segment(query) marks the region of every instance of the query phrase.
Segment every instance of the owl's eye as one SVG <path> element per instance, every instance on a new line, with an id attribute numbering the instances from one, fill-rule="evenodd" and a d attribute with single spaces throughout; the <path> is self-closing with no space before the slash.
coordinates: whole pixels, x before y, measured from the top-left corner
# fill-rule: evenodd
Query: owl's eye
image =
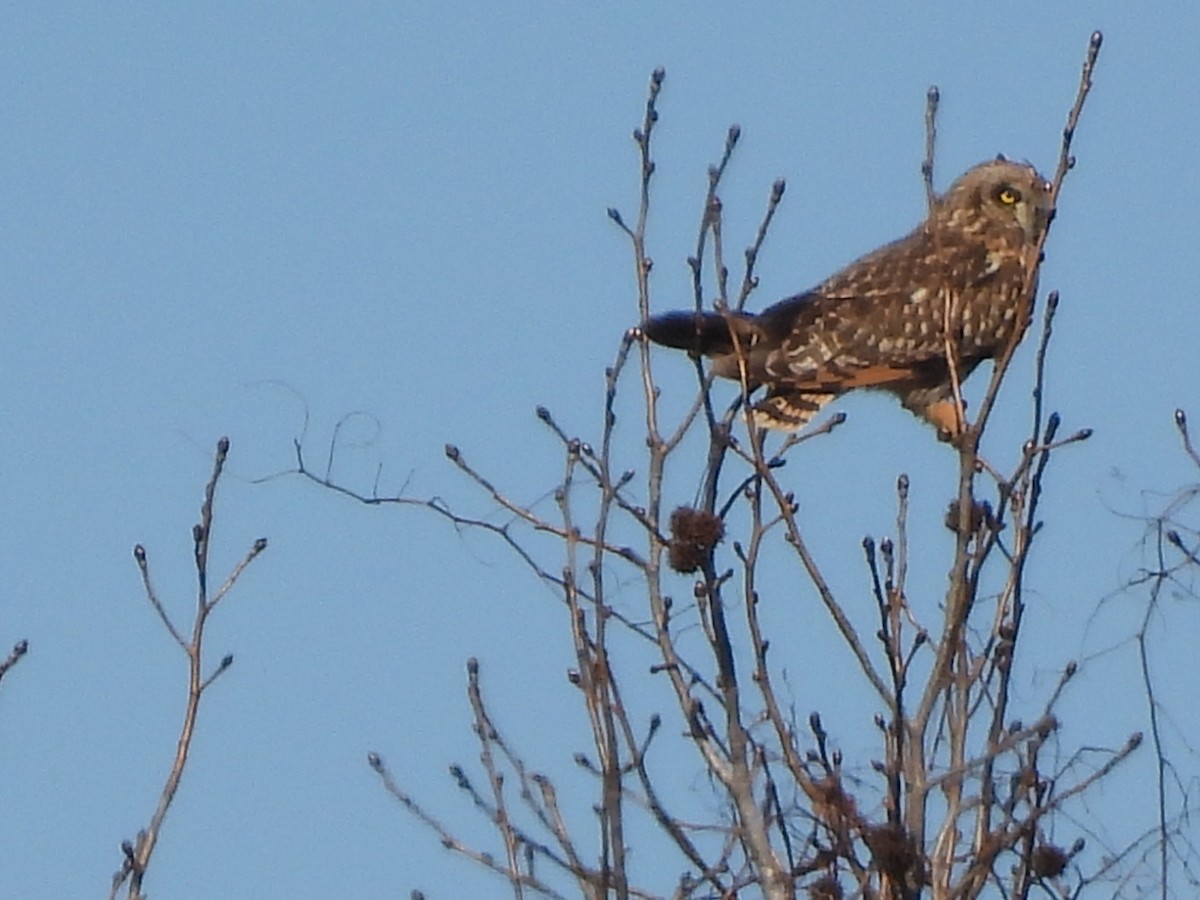
<path id="1" fill-rule="evenodd" d="M 1014 205 L 1021 200 L 1021 193 L 1016 189 L 1007 185 L 1003 185 L 997 190 L 996 199 L 1002 204 L 1008 206 Z"/>

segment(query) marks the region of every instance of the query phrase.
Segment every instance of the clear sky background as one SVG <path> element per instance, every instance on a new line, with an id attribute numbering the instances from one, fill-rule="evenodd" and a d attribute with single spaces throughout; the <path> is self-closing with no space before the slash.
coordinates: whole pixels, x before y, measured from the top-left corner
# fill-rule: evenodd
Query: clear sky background
<path id="1" fill-rule="evenodd" d="M 322 460 L 336 423 L 352 412 L 333 470 L 344 483 L 369 491 L 378 466 L 382 485 L 504 520 L 442 457 L 448 440 L 513 496 L 552 515 L 560 449 L 532 414 L 543 403 L 585 440 L 599 435 L 603 369 L 637 314 L 629 250 L 604 208 L 635 209 L 637 170 L 633 141 L 652 67 L 666 66 L 651 243 L 658 308 L 690 303 L 687 266 L 709 165 L 734 121 L 744 136 L 723 192 L 732 251 L 748 244 L 774 178 L 788 178 L 787 197 L 763 253 L 758 306 L 804 288 L 922 218 L 922 105 L 931 82 L 943 91 L 938 184 L 999 151 L 1051 171 L 1090 31 L 1107 37 L 1041 281 L 1064 296 L 1050 370 L 1052 406 L 1096 436 L 1053 464 L 1044 538 L 1030 575 L 1038 606 L 1028 700 L 1033 707 L 1067 657 L 1091 658 L 1062 743 L 1116 744 L 1146 724 L 1130 648 L 1116 644 L 1137 616 L 1130 600 L 1101 601 L 1138 567 L 1139 522 L 1116 515 L 1156 504 L 1142 493 L 1190 480 L 1170 414 L 1182 405 L 1199 421 L 1195 258 L 1200 241 L 1200 12 L 1192 2 L 1126 3 L 483 4 L 443 3 L 9 4 L 0 15 L 0 367 L 0 434 L 0 646 L 27 637 L 32 648 L 0 690 L 0 895 L 48 898 L 103 896 L 125 840 L 148 821 L 174 750 L 184 696 L 186 665 L 144 599 L 130 549 L 145 543 L 159 590 L 181 622 L 191 621 L 191 533 L 218 436 L 234 445 L 220 496 L 212 566 L 218 577 L 261 535 L 271 543 L 212 621 L 208 649 L 237 661 L 206 698 L 192 760 L 146 885 L 154 897 L 394 897 L 420 886 L 436 897 L 503 896 L 504 886 L 455 860 L 383 792 L 364 758 L 377 749 L 428 807 L 473 839 L 489 833 L 443 774 L 449 761 L 474 762 L 463 660 L 479 656 L 498 718 L 534 765 L 559 777 L 585 823 L 590 787 L 569 762 L 588 743 L 579 699 L 562 674 L 573 662 L 561 605 L 498 544 L 417 510 L 365 508 L 279 473 L 294 465 L 293 438 Z M 928 609 L 935 607 L 949 544 L 938 523 L 951 489 L 952 454 L 886 397 L 849 398 L 849 425 L 810 448 L 784 479 L 801 499 L 813 544 L 840 589 L 866 593 L 858 540 L 892 529 L 894 477 L 908 471 L 927 556 Z M 1194 609 L 1175 603 L 1157 634 L 1164 674 L 1184 672 L 1171 726 L 1196 739 Z M 1024 435 L 1029 346 L 995 422 L 996 456 L 1011 462 Z M 799 700 L 851 730 L 871 720 L 851 677 L 843 689 Z M 1110 798 L 1148 797 L 1149 757 Z M 664 390 L 691 396 L 690 368 L 662 363 Z M 668 503 L 687 502 L 696 484 L 683 481 Z"/>

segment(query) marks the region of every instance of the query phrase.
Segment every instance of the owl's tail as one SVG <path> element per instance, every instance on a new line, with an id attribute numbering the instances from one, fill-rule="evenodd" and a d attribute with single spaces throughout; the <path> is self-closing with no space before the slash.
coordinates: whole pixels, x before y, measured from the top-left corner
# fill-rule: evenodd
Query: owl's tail
<path id="1" fill-rule="evenodd" d="M 752 415 L 759 428 L 788 431 L 797 431 L 804 427 L 823 407 L 836 397 L 831 393 L 809 391 L 805 392 L 783 390 L 770 392 L 766 397 L 752 406 Z"/>
<path id="2" fill-rule="evenodd" d="M 688 311 L 675 311 L 651 317 L 641 325 L 641 330 L 653 342 L 664 346 L 685 350 L 697 355 L 716 356 L 734 353 L 734 343 L 731 328 L 737 333 L 740 346 L 748 348 L 753 330 L 753 317 L 740 313 L 723 314 L 712 312 Z"/>

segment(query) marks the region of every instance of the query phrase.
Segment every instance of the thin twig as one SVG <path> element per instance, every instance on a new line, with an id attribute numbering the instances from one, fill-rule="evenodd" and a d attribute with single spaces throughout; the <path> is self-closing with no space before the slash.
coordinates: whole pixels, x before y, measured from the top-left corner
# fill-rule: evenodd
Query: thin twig
<path id="1" fill-rule="evenodd" d="M 27 653 L 29 649 L 29 645 L 27 640 L 20 640 L 14 645 L 7 658 L 0 662 L 0 680 L 2 680 L 9 670 L 19 662 Z"/>
<path id="2" fill-rule="evenodd" d="M 227 653 L 207 678 L 203 673 L 203 643 L 207 621 L 217 602 L 227 595 L 248 565 L 267 548 L 267 540 L 259 539 L 243 559 L 235 567 L 215 596 L 210 600 L 208 593 L 208 560 L 215 510 L 215 496 L 230 446 L 228 438 L 222 438 L 218 443 L 212 473 L 206 485 L 199 521 L 193 528 L 193 550 L 198 586 L 197 603 L 190 638 L 186 640 L 171 621 L 152 584 L 146 552 L 141 544 L 135 547 L 134 554 L 149 601 L 170 635 L 186 654 L 188 661 L 188 684 L 183 725 L 178 739 L 175 757 L 150 822 L 138 835 L 136 840 L 123 842 L 123 863 L 113 878 L 109 898 L 115 898 L 122 884 L 128 881 L 128 900 L 142 900 L 142 886 L 165 819 L 175 797 L 186 766 L 203 693 L 233 664 L 233 656 Z"/>
<path id="3" fill-rule="evenodd" d="M 758 279 L 755 270 L 759 254 L 776 212 L 783 198 L 786 187 L 785 179 L 780 178 L 773 183 L 765 213 L 757 229 L 754 241 L 745 251 L 745 268 L 741 288 L 734 308 L 739 311 L 743 309 L 749 297 L 758 284 Z"/>

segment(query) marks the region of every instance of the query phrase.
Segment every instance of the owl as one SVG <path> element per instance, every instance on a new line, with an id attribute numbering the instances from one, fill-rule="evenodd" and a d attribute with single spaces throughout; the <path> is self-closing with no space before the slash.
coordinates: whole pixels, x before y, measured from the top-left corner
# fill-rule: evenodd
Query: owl
<path id="1" fill-rule="evenodd" d="M 645 336 L 656 343 L 713 358 L 712 372 L 766 392 L 751 409 L 758 426 L 792 431 L 803 427 L 824 405 L 845 392 L 859 388 L 885 390 L 897 396 L 904 407 L 934 425 L 944 439 L 958 436 L 962 416 L 955 408 L 951 364 L 963 380 L 983 361 L 998 356 L 1028 325 L 1042 236 L 1052 215 L 1052 185 L 1031 166 L 999 158 L 971 168 L 932 204 L 927 218 L 913 232 L 858 259 L 811 290 L 789 297 L 758 313 L 676 311 L 652 317 L 640 326 Z"/>

